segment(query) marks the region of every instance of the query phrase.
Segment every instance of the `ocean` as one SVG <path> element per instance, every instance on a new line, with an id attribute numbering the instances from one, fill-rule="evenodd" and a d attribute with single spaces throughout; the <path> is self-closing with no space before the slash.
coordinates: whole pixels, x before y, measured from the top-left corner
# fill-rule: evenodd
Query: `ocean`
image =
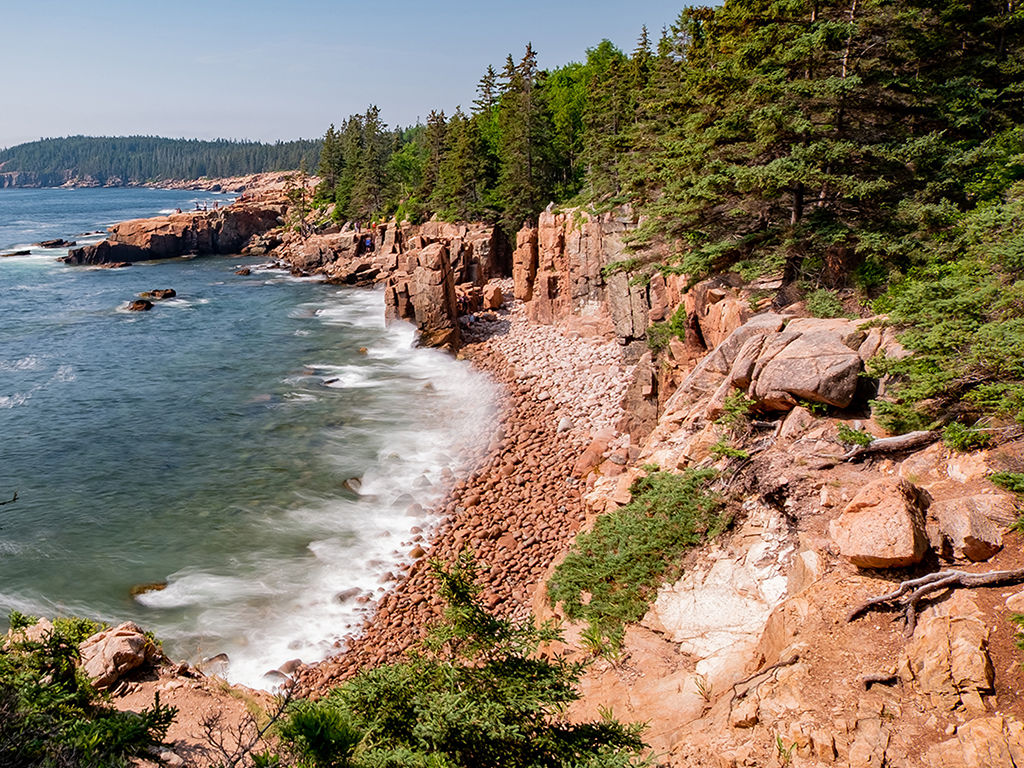
<path id="1" fill-rule="evenodd" d="M 490 379 L 440 351 L 416 348 L 411 325 L 384 326 L 382 292 L 333 286 L 264 268 L 254 259 L 217 256 L 154 262 L 113 270 L 65 266 L 54 259 L 66 252 L 31 246 L 52 237 L 90 243 L 111 222 L 229 200 L 209 193 L 146 189 L 10 190 L 0 190 L 0 253 L 29 249 L 30 255 L 0 258 L 0 502 L 17 494 L 17 502 L 0 507 L 0 613 L 88 616 L 113 624 L 130 619 L 159 635 L 170 657 L 194 662 L 227 653 L 227 679 L 256 687 L 273 687 L 267 673 L 289 660 L 315 661 L 330 655 L 357 626 L 409 553 L 437 521 L 431 511 L 458 475 L 470 469 L 486 446 L 498 396 Z M 143 313 L 125 310 L 140 291 L 172 287 L 178 295 Z M 249 277 L 234 274 L 243 265 L 253 269 Z"/>

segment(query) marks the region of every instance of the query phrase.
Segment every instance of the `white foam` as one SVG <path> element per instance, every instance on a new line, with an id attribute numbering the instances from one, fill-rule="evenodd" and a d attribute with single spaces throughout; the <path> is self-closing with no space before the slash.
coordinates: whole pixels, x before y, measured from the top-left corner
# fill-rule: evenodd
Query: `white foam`
<path id="1" fill-rule="evenodd" d="M 35 355 L 30 355 L 15 360 L 7 361 L 0 361 L 0 371 L 19 371 L 38 370 L 41 366 L 41 359 Z"/>
<path id="2" fill-rule="evenodd" d="M 380 396 L 358 423 L 324 429 L 329 460 L 336 467 L 340 495 L 335 498 L 306 498 L 303 503 L 276 516 L 270 513 L 261 526 L 266 535 L 308 536 L 308 558 L 239 565 L 240 570 L 261 573 L 257 583 L 242 576 L 183 571 L 171 577 L 167 589 L 139 597 L 147 606 L 200 609 L 194 630 L 204 637 L 204 654 L 228 653 L 228 680 L 269 689 L 276 681 L 265 674 L 294 657 L 312 663 L 337 652 L 383 591 L 389 577 L 408 561 L 416 529 L 427 535 L 440 519 L 434 509 L 448 491 L 453 477 L 464 474 L 481 456 L 490 435 L 497 390 L 488 378 L 440 351 L 414 347 L 415 331 L 407 324 L 396 324 L 379 334 L 367 357 L 349 365 L 309 364 L 314 375 L 335 388 L 381 387 Z M 313 307 L 316 319 L 324 324 L 357 323 L 383 328 L 383 297 L 379 291 L 340 291 L 337 305 Z M 358 496 L 346 495 L 339 487 L 350 475 L 352 443 L 377 446 L 377 460 L 361 473 Z M 394 413 L 408 414 L 406 426 L 396 429 Z"/>

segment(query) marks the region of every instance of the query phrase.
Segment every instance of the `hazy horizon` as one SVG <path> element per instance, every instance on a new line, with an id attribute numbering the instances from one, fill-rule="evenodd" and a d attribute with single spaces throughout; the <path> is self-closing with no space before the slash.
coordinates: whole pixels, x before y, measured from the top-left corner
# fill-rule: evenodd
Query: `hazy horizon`
<path id="1" fill-rule="evenodd" d="M 584 59 L 586 49 L 607 38 L 625 51 L 632 50 L 644 24 L 656 41 L 662 27 L 673 23 L 684 4 L 678 0 L 637 0 L 626 14 L 611 0 L 592 0 L 583 11 L 573 2 L 526 0 L 506 6 L 483 6 L 463 0 L 444 0 L 429 7 L 406 0 L 396 0 L 381 11 L 360 3 L 298 0 L 285 10 L 267 0 L 204 2 L 185 0 L 162 10 L 118 0 L 83 5 L 64 0 L 39 0 L 5 9 L 5 43 L 0 49 L 0 67 L 20 74 L 5 87 L 5 119 L 0 125 L 0 150 L 45 137 L 146 135 L 178 138 L 280 141 L 321 137 L 328 126 L 375 103 L 388 125 L 409 125 L 424 119 L 431 109 L 470 108 L 478 80 L 489 64 L 500 70 L 508 52 L 518 59 L 526 43 L 531 41 L 544 68 Z"/>

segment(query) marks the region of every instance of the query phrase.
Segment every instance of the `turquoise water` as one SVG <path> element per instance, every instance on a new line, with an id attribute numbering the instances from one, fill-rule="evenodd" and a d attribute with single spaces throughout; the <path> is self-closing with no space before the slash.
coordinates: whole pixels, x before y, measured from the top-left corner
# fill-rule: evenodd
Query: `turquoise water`
<path id="1" fill-rule="evenodd" d="M 237 257 L 210 257 L 143 264 L 119 271 L 68 267 L 54 261 L 54 253 L 35 249 L 32 256 L 0 259 L 0 498 L 18 492 L 18 502 L 0 508 L 0 611 L 93 616 L 113 623 L 131 618 L 159 633 L 172 656 L 195 660 L 227 652 L 230 678 L 253 685 L 268 685 L 263 673 L 292 658 L 321 659 L 356 625 L 367 606 L 358 597 L 380 595 L 383 576 L 405 557 L 417 527 L 428 531 L 433 517 L 425 511 L 443 495 L 453 474 L 467 469 L 485 441 L 495 395 L 488 380 L 440 352 L 414 348 L 411 326 L 384 327 L 382 295 L 378 291 L 340 288 L 291 277 Z M 143 190 L 0 190 L 0 251 L 50 236 L 72 238 L 118 219 L 193 205 L 195 193 Z M 141 314 L 123 308 L 138 292 L 173 287 L 179 295 Z M 132 597 L 133 586 L 167 581 L 166 589 Z M 233 274 L 242 265 L 257 267 L 249 277 Z"/>

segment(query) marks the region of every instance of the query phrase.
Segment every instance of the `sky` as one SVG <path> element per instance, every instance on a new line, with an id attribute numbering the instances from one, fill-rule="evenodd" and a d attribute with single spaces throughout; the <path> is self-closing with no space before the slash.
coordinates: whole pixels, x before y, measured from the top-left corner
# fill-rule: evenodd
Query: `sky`
<path id="1" fill-rule="evenodd" d="M 410 125 L 437 107 L 449 113 L 458 105 L 470 109 L 476 85 L 489 63 L 500 71 L 508 52 L 518 61 L 527 42 L 532 42 L 543 69 L 584 59 L 586 50 L 606 38 L 629 53 L 646 23 L 655 41 L 661 29 L 674 21 L 687 0 L 509 0 L 499 3 L 465 0 L 354 2 L 347 0 L 177 0 L 173 3 L 143 0 L 0 0 L 0 69 L 5 75 L 0 95 L 0 149 L 44 137 L 75 135 L 152 135 L 206 139 L 221 138 L 269 141 L 321 137 L 328 126 L 375 103 L 389 125 Z"/>

